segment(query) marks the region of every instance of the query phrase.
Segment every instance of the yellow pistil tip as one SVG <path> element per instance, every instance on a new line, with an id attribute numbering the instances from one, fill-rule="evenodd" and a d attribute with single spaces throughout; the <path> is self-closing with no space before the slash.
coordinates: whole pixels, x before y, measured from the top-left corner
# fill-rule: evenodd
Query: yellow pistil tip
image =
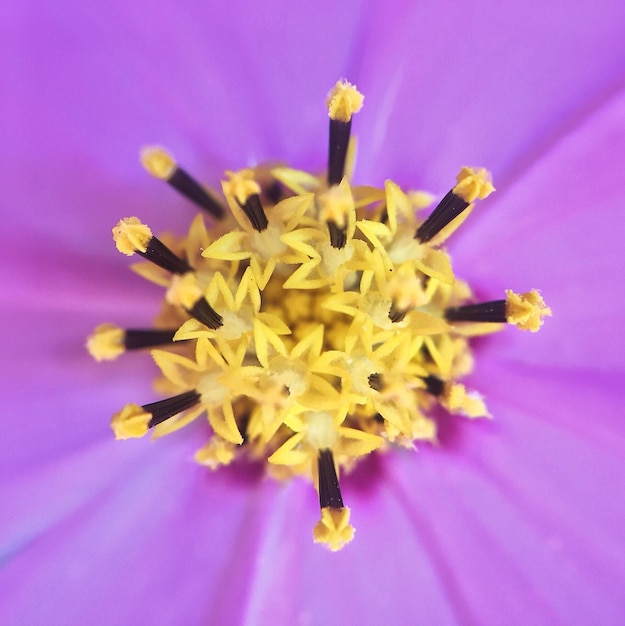
<path id="1" fill-rule="evenodd" d="M 149 146 L 142 149 L 140 155 L 141 162 L 146 170 L 154 177 L 163 180 L 168 180 L 176 170 L 177 166 L 176 162 L 172 156 L 163 148 L 158 146 Z"/>
<path id="2" fill-rule="evenodd" d="M 490 172 L 483 168 L 474 168 L 463 166 L 457 176 L 457 185 L 452 189 L 453 193 L 460 197 L 468 203 L 472 203 L 477 199 L 484 199 L 495 190 L 492 180 Z"/>
<path id="3" fill-rule="evenodd" d="M 140 252 L 145 253 L 149 242 L 152 237 L 152 233 L 149 227 L 145 225 L 136 217 L 128 217 L 120 220 L 112 230 L 113 237 L 118 251 L 125 255 L 130 256 L 136 252 Z"/>
<path id="4" fill-rule="evenodd" d="M 551 309 L 547 307 L 538 290 L 535 289 L 525 293 L 517 294 L 511 290 L 506 290 L 506 318 L 508 323 L 516 326 L 520 329 L 535 332 L 539 330 L 543 323 L 543 318 L 552 315 Z"/>
<path id="5" fill-rule="evenodd" d="M 111 324 L 100 324 L 87 339 L 86 347 L 91 356 L 97 361 L 114 360 L 125 352 L 124 340 L 125 336 L 125 330 Z"/>
<path id="6" fill-rule="evenodd" d="M 250 196 L 261 194 L 261 187 L 254 179 L 254 172 L 250 169 L 244 169 L 237 172 L 227 171 L 226 174 L 230 180 L 222 181 L 223 190 L 225 194 L 235 198 L 240 205 L 244 205 Z"/>
<path id="7" fill-rule="evenodd" d="M 353 539 L 355 532 L 354 527 L 349 523 L 350 511 L 349 507 L 335 508 L 325 507 L 321 509 L 321 518 L 314 527 L 313 532 L 314 542 L 324 544 L 333 552 L 338 551 Z"/>
<path id="8" fill-rule="evenodd" d="M 152 417 L 152 415 L 144 410 L 141 406 L 134 404 L 127 404 L 123 409 L 114 414 L 111 421 L 111 426 L 114 432 L 116 439 L 121 440 L 141 437 L 147 433 L 149 428 L 148 425 Z"/>
<path id="9" fill-rule="evenodd" d="M 354 85 L 344 80 L 339 80 L 329 93 L 327 97 L 327 105 L 330 119 L 348 123 L 354 114 L 360 111 L 363 105 L 364 97 L 357 89 Z"/>

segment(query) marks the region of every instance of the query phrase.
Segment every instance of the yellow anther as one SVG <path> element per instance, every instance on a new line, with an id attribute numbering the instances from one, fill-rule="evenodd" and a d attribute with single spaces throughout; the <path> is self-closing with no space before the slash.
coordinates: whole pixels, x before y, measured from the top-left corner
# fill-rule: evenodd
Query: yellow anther
<path id="1" fill-rule="evenodd" d="M 114 432 L 116 439 L 120 440 L 141 437 L 147 433 L 152 415 L 144 410 L 141 406 L 134 404 L 127 404 L 123 409 L 113 415 L 111 422 L 111 426 Z"/>
<path id="2" fill-rule="evenodd" d="M 508 323 L 514 325 L 523 330 L 529 330 L 534 333 L 539 330 L 543 323 L 543 317 L 552 315 L 551 309 L 545 305 L 544 301 L 537 290 L 532 290 L 522 294 L 517 294 L 511 290 L 506 290 L 506 315 Z"/>
<path id="3" fill-rule="evenodd" d="M 321 518 L 316 524 L 313 529 L 313 536 L 315 543 L 320 543 L 324 544 L 332 551 L 338 551 L 353 539 L 355 532 L 354 527 L 349 523 L 350 511 L 349 507 L 337 508 L 326 507 L 321 509 Z"/>
<path id="4" fill-rule="evenodd" d="M 355 86 L 344 80 L 339 80 L 329 93 L 326 102 L 328 108 L 329 116 L 331 119 L 343 122 L 349 122 L 354 114 L 360 111 L 363 104 L 364 96 L 357 90 Z"/>
<path id="5" fill-rule="evenodd" d="M 495 190 L 492 182 L 490 173 L 485 168 L 462 167 L 456 178 L 457 183 L 452 192 L 470 204 L 477 199 L 484 199 Z"/>
<path id="6" fill-rule="evenodd" d="M 114 360 L 119 356 L 125 352 L 124 340 L 125 334 L 125 330 L 111 324 L 100 324 L 87 339 L 86 347 L 91 356 L 97 361 Z"/>
<path id="7" fill-rule="evenodd" d="M 120 220 L 112 230 L 113 237 L 118 251 L 128 256 L 130 256 L 136 252 L 140 252 L 145 253 L 148 245 L 152 237 L 152 233 L 149 227 L 145 225 L 136 217 L 128 217 Z"/>
<path id="8" fill-rule="evenodd" d="M 156 178 L 163 180 L 168 180 L 176 170 L 177 166 L 176 162 L 172 156 L 163 148 L 158 146 L 149 146 L 142 149 L 140 155 L 141 162 L 147 171 Z"/>
<path id="9" fill-rule="evenodd" d="M 223 190 L 225 194 L 234 197 L 240 205 L 244 205 L 250 196 L 261 194 L 261 187 L 254 179 L 254 171 L 250 169 L 244 169 L 237 172 L 227 171 L 226 174 L 230 180 L 222 182 Z"/>

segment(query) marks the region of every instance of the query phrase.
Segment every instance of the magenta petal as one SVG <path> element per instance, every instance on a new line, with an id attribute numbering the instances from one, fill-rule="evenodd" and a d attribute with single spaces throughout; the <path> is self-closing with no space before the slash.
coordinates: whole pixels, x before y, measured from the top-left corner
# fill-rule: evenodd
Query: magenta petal
<path id="1" fill-rule="evenodd" d="M 549 135 L 566 125 L 578 112 L 622 78 L 625 67 L 625 48 L 621 45 L 625 12 L 625 5 L 618 0 L 602 2 L 600 8 L 593 2 L 549 2 L 529 7 L 523 3 L 473 2 L 466 9 L 431 0 L 417 3 L 386 6 L 381 16 L 375 11 L 368 18 L 366 36 L 372 45 L 362 45 L 362 85 L 371 101 L 375 95 L 377 107 L 363 110 L 362 119 L 373 136 L 365 136 L 358 174 L 380 181 L 389 175 L 404 184 L 428 185 L 432 190 L 446 192 L 460 164 L 490 166 L 498 177 L 511 169 Z M 410 11 L 395 15 L 395 6 L 410 7 Z"/>
<path id="2" fill-rule="evenodd" d="M 622 546 L 625 510 L 620 492 L 625 473 L 622 462 L 624 442 L 614 414 L 623 402 L 614 392 L 615 377 L 604 376 L 581 387 L 575 376 L 560 376 L 545 370 L 536 372 L 503 367 L 491 368 L 490 387 L 501 391 L 490 396 L 489 408 L 497 416 L 496 422 L 462 428 L 461 444 L 452 454 L 445 448 L 424 451 L 415 458 L 400 454 L 389 457 L 389 483 L 433 554 L 432 568 L 439 562 L 450 577 L 449 589 L 462 609 L 461 623 L 498 623 L 505 615 L 510 623 L 553 623 L 584 624 L 598 620 L 603 623 L 619 623 L 625 615 L 619 583 L 625 573 L 625 560 Z M 602 397 L 598 416 L 591 421 L 586 408 L 598 397 Z M 573 396 L 570 401 L 558 402 L 568 391 Z"/>
<path id="3" fill-rule="evenodd" d="M 225 470 L 217 474 L 209 474 L 188 460 L 178 445 L 161 447 L 158 457 L 136 463 L 118 484 L 93 493 L 94 498 L 22 546 L 14 546 L 15 551 L 0 573 L 0 593 L 12 601 L 0 603 L 0 622 L 5 623 L 88 623 L 124 625 L 134 623 L 169 624 L 227 623 L 244 609 L 241 598 L 245 598 L 256 547 L 266 524 L 271 523 L 270 504 L 276 484 L 239 479 L 236 472 Z"/>
<path id="4" fill-rule="evenodd" d="M 6 420 L 0 442 L 0 467 L 13 469 L 22 464 L 45 463 L 77 449 L 112 437 L 109 421 L 110 416 L 128 402 L 143 404 L 156 398 L 150 382 L 158 370 L 147 354 L 129 354 L 115 362 L 96 364 L 84 348 L 85 337 L 103 319 L 125 318 L 129 324 L 138 323 L 142 316 L 135 313 L 124 314 L 124 304 L 120 300 L 117 316 L 110 309 L 105 315 L 82 312 L 78 304 L 78 312 L 72 312 L 72 306 L 61 303 L 58 311 L 49 307 L 44 318 L 36 310 L 36 302 L 32 302 L 33 308 L 4 311 L 5 326 L 12 329 L 4 338 L 5 354 L 11 358 L 3 377 L 7 385 L 3 398 L 3 410 L 12 418 Z M 149 325 L 149 317 L 144 315 L 144 321 Z"/>

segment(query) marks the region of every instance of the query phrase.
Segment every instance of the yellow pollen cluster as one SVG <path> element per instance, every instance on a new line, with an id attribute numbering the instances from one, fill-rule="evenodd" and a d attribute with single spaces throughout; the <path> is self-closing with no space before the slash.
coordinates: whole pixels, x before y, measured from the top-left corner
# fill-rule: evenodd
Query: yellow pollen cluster
<path id="1" fill-rule="evenodd" d="M 345 122 L 349 122 L 354 114 L 360 111 L 363 105 L 364 97 L 352 84 L 346 81 L 338 81 L 328 95 L 327 102 L 329 117 L 338 121 Z"/>
<path id="2" fill-rule="evenodd" d="M 122 219 L 113 231 L 117 248 L 126 255 L 138 252 L 147 258 L 133 269 L 166 290 L 161 313 L 155 324 L 160 329 L 172 329 L 173 343 L 148 346 L 161 372 L 155 387 L 167 399 L 167 406 L 129 404 L 113 416 L 112 426 L 117 439 L 139 437 L 151 430 L 155 438 L 173 432 L 202 417 L 208 424 L 208 441 L 195 455 L 196 462 L 212 469 L 241 459 L 266 463 L 267 471 L 280 480 L 297 474 L 309 477 L 321 494 L 321 519 L 314 528 L 313 539 L 337 551 L 354 536 L 349 508 L 342 504 L 337 475 L 350 469 L 361 456 L 397 445 L 413 448 L 415 441 L 435 441 L 437 429 L 430 410 L 436 405 L 472 418 L 489 415 L 482 398 L 457 381 L 473 367 L 468 338 L 501 327 L 476 321 L 452 321 L 448 313 L 474 301 L 468 285 L 456 277 L 443 243 L 465 216 L 455 217 L 434 239 L 423 244 L 415 234 L 426 218 L 418 214 L 432 197 L 424 192 L 405 191 L 390 180 L 382 188 L 352 186 L 347 178 L 329 188 L 325 177 L 285 167 L 259 167 L 230 173 L 222 186 L 230 212 L 207 228 L 204 217 L 198 214 L 185 237 L 161 238 L 164 245 L 185 264 L 179 270 L 151 264 L 148 247 L 153 234 L 136 218 Z M 536 290 L 520 296 L 508 291 L 504 320 L 533 331 L 549 311 Z M 485 197 L 493 190 L 489 174 L 483 169 L 462 168 L 452 192 L 468 204 Z M 348 122 L 362 105 L 362 97 L 351 84 L 339 81 L 327 99 L 330 118 Z M 89 349 L 97 359 L 114 358 L 124 350 L 119 328 L 103 324 L 89 340 Z M 141 155 L 147 170 L 164 179 L 176 165 L 164 150 L 151 148 Z M 268 224 L 256 229 L 241 208 L 254 195 Z M 213 327 L 203 316 L 208 308 Z"/>
<path id="3" fill-rule="evenodd" d="M 117 249 L 123 254 L 130 256 L 136 252 L 145 252 L 152 235 L 151 231 L 148 226 L 142 224 L 138 218 L 134 217 L 130 217 L 120 221 L 113 229 L 113 236 Z"/>

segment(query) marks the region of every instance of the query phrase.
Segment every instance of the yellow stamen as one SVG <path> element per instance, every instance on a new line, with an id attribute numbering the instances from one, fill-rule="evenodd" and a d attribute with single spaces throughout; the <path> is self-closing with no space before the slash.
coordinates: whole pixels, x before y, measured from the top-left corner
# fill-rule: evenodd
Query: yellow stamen
<path id="1" fill-rule="evenodd" d="M 329 93 L 327 99 L 327 105 L 330 118 L 342 122 L 349 122 L 354 114 L 360 111 L 363 105 L 364 97 L 356 88 L 357 87 L 346 81 L 342 80 L 337 82 L 333 88 Z"/>
<path id="2" fill-rule="evenodd" d="M 141 252 L 145 253 L 149 242 L 152 238 L 152 233 L 149 227 L 145 225 L 136 217 L 128 217 L 119 221 L 112 231 L 114 241 L 118 250 L 123 254 L 130 256 L 137 252 Z"/>
<path id="3" fill-rule="evenodd" d="M 176 161 L 164 148 L 157 146 L 150 146 L 142 149 L 140 155 L 141 162 L 147 171 L 156 178 L 163 180 L 169 180 L 177 167 Z"/>
<path id="4" fill-rule="evenodd" d="M 464 166 L 456 177 L 457 181 L 457 185 L 453 188 L 453 192 L 467 202 L 471 203 L 478 199 L 484 199 L 494 191 L 495 189 L 491 181 L 490 173 L 485 168 L 473 168 Z"/>
<path id="5" fill-rule="evenodd" d="M 86 346 L 91 356 L 97 361 L 114 360 L 125 352 L 124 339 L 125 331 L 117 326 L 110 324 L 100 324 L 88 338 Z"/>
<path id="6" fill-rule="evenodd" d="M 355 532 L 354 527 L 349 523 L 350 511 L 349 507 L 337 508 L 326 507 L 321 509 L 321 518 L 314 527 L 313 532 L 313 536 L 315 543 L 320 543 L 324 544 L 332 551 L 338 551 L 353 539 Z"/>
<path id="7" fill-rule="evenodd" d="M 535 290 L 521 294 L 517 294 L 510 290 L 506 290 L 506 314 L 508 323 L 514 325 L 523 330 L 529 330 L 534 333 L 539 330 L 543 323 L 543 317 L 552 315 L 551 309 L 547 307 L 539 292 Z"/>
<path id="8" fill-rule="evenodd" d="M 132 438 L 138 438 L 144 436 L 148 431 L 148 425 L 152 417 L 150 413 L 146 412 L 142 407 L 135 404 L 127 404 L 123 409 L 113 415 L 111 422 L 111 426 L 115 434 L 116 439 L 121 440 Z"/>

